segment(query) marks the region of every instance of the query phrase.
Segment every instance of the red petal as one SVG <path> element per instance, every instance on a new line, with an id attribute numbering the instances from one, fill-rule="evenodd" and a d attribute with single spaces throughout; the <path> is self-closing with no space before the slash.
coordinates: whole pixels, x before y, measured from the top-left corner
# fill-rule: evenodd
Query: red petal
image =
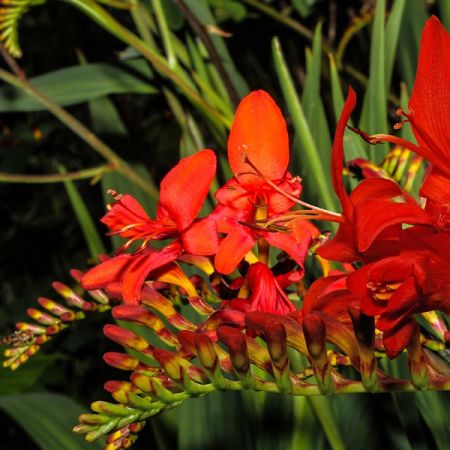
<path id="1" fill-rule="evenodd" d="M 181 238 L 184 250 L 188 253 L 195 255 L 212 255 L 216 253 L 219 245 L 219 240 L 218 240 L 216 223 L 208 217 L 194 222 L 187 230 L 182 233 Z"/>
<path id="2" fill-rule="evenodd" d="M 449 112 L 450 98 L 450 36 L 436 17 L 431 17 L 427 22 L 423 31 L 420 47 L 418 65 L 416 77 L 409 104 L 411 111 L 409 116 L 413 131 L 420 147 L 421 155 L 450 177 L 450 132 L 450 116 Z"/>
<path id="3" fill-rule="evenodd" d="M 165 176 L 161 182 L 160 199 L 160 205 L 177 225 L 179 230 L 181 231 L 188 227 L 197 216 L 207 195 L 215 175 L 216 167 L 216 158 L 213 151 L 206 149 L 183 159 Z"/>
<path id="4" fill-rule="evenodd" d="M 233 271 L 248 252 L 252 249 L 255 243 L 255 239 L 252 233 L 248 231 L 242 226 L 237 226 L 236 229 L 229 234 L 222 240 L 215 258 L 215 265 L 216 269 L 219 273 L 228 274 Z"/>
<path id="5" fill-rule="evenodd" d="M 295 202 L 279 192 L 272 189 L 270 189 L 265 195 L 268 211 L 269 216 L 282 213 L 294 206 Z M 287 171 L 284 181 L 277 186 L 285 192 L 297 198 L 299 197 L 302 191 L 302 186 L 298 177 L 294 177 Z"/>
<path id="6" fill-rule="evenodd" d="M 333 239 L 327 242 L 317 249 L 316 253 L 320 256 L 326 259 L 331 260 L 350 263 L 360 259 L 360 255 L 356 247 L 354 226 L 350 223 L 342 223 Z"/>
<path id="7" fill-rule="evenodd" d="M 123 254 L 107 260 L 104 262 L 99 264 L 91 269 L 83 275 L 81 282 L 84 289 L 88 290 L 101 289 L 105 288 L 108 284 L 119 281 L 121 280 L 126 270 L 132 259 L 132 255 L 127 254 Z"/>
<path id="8" fill-rule="evenodd" d="M 257 200 L 257 193 L 249 191 L 243 188 L 241 184 L 234 178 L 232 178 L 215 193 L 215 197 L 220 204 L 240 210 L 243 210 L 254 214 L 255 204 Z"/>
<path id="9" fill-rule="evenodd" d="M 249 175 L 240 175 L 249 172 L 254 172 L 252 168 L 242 160 L 244 153 L 260 172 L 271 180 L 277 180 L 282 178 L 286 172 L 289 161 L 289 143 L 286 123 L 279 108 L 269 94 L 264 91 L 260 90 L 251 93 L 242 100 L 238 107 L 230 132 L 228 144 L 228 155 L 231 168 L 235 176 L 243 183 L 257 186 L 265 183 L 260 177 Z"/>
<path id="10" fill-rule="evenodd" d="M 383 333 L 383 341 L 386 351 L 387 356 L 391 359 L 395 358 L 405 349 L 412 337 L 416 331 L 418 326 L 417 322 L 413 319 L 409 319 L 408 321 L 404 323 L 400 326 L 387 332 L 387 331 Z"/>
<path id="11" fill-rule="evenodd" d="M 358 247 L 361 252 L 366 251 L 381 232 L 388 227 L 395 224 L 402 224 L 431 225 L 431 220 L 427 213 L 416 204 L 412 203 L 394 203 L 389 200 L 372 200 L 372 201 L 359 205 L 355 210 L 356 234 Z"/>
<path id="12" fill-rule="evenodd" d="M 309 223 L 304 221 L 297 221 L 292 224 L 292 233 L 282 232 L 267 232 L 263 235 L 269 244 L 286 252 L 290 256 L 291 256 L 302 268 L 313 236 L 319 234 L 317 229 Z"/>
<path id="13" fill-rule="evenodd" d="M 136 199 L 130 195 L 123 195 L 119 200 L 113 203 L 111 210 L 100 220 L 112 230 L 116 232 L 124 230 L 118 234 L 125 238 L 132 238 L 138 235 L 143 234 L 148 230 L 148 226 L 155 223 L 149 217 L 145 211 Z M 125 228 L 131 225 L 136 225 L 127 229 Z"/>
<path id="14" fill-rule="evenodd" d="M 350 86 L 347 98 L 336 128 L 332 151 L 331 172 L 332 180 L 335 192 L 339 199 L 343 209 L 344 214 L 349 217 L 351 213 L 352 207 L 349 197 L 345 190 L 342 178 L 344 155 L 344 134 L 349 120 L 356 103 L 356 94 Z"/>
<path id="15" fill-rule="evenodd" d="M 249 298 L 251 302 L 251 311 L 257 311 L 273 313 L 279 315 L 284 315 L 296 310 L 295 308 L 282 289 L 278 285 L 274 276 L 268 267 L 264 264 L 258 262 L 250 266 L 247 276 L 247 281 L 252 293 Z"/>
<path id="16" fill-rule="evenodd" d="M 434 167 L 430 173 L 426 178 L 420 190 L 419 194 L 427 199 L 426 210 L 433 219 L 434 224 L 443 230 L 450 228 L 450 178 L 447 177 L 440 173 Z"/>
<path id="17" fill-rule="evenodd" d="M 160 251 L 152 251 L 142 255 L 143 256 L 134 256 L 132 262 L 127 269 L 123 279 L 123 299 L 126 304 L 138 304 L 143 283 L 150 272 L 161 267 L 177 258 L 181 251 L 181 247 L 176 241 Z"/>

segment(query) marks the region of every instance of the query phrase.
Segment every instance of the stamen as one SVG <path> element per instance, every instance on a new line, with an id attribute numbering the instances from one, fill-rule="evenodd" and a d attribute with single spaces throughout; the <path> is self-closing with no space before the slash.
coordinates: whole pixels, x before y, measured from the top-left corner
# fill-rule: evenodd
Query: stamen
<path id="1" fill-rule="evenodd" d="M 410 142 L 405 139 L 395 136 L 386 134 L 377 134 L 371 135 L 359 129 L 354 127 L 348 126 L 349 129 L 354 132 L 360 136 L 368 143 L 372 145 L 375 145 L 380 143 L 387 142 L 403 147 L 407 148 L 415 153 L 421 153 L 420 147 Z"/>
<path id="2" fill-rule="evenodd" d="M 275 190 L 289 199 L 298 204 L 308 208 L 312 210 L 318 211 L 330 217 L 329 221 L 330 220 L 337 222 L 342 222 L 343 220 L 342 215 L 310 204 L 299 199 L 290 194 L 282 189 L 274 183 L 263 174 L 259 170 L 247 157 L 244 161 L 251 167 L 255 170 L 256 174 L 262 178 L 265 182 Z"/>

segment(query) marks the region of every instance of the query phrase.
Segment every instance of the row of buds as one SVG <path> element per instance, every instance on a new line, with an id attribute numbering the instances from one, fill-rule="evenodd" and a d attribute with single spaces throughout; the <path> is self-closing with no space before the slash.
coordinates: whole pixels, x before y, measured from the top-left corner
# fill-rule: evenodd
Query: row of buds
<path id="1" fill-rule="evenodd" d="M 95 291 L 87 291 L 92 300 L 86 300 L 65 284 L 55 281 L 52 286 L 57 293 L 64 299 L 66 306 L 44 297 L 38 298 L 38 303 L 44 311 L 36 308 L 29 308 L 26 314 L 36 323 L 20 322 L 16 324 L 17 331 L 1 340 L 9 346 L 4 353 L 5 359 L 3 366 L 15 370 L 37 352 L 41 346 L 67 327 L 73 322 L 84 318 L 86 312 L 103 312 L 110 309 L 110 302 L 105 293 L 99 290 Z M 79 283 L 83 272 L 73 269 L 70 275 Z"/>

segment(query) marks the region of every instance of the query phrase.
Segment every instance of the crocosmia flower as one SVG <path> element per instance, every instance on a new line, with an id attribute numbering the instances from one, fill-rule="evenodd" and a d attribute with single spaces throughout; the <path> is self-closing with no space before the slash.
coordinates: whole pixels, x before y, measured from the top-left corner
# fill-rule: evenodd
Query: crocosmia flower
<path id="1" fill-rule="evenodd" d="M 131 254 L 120 254 L 98 265 L 86 273 L 81 281 L 86 289 L 105 288 L 109 283 L 123 282 L 123 296 L 125 303 L 137 304 L 143 283 L 150 272 L 157 270 L 174 260 L 183 253 L 198 255 L 212 255 L 217 251 L 218 241 L 215 222 L 208 219 L 196 219 L 210 188 L 216 169 L 216 158 L 212 150 L 203 150 L 180 161 L 164 178 L 161 182 L 160 197 L 155 220 L 150 218 L 136 199 L 129 195 L 119 196 L 102 220 L 110 229 L 112 234 L 117 234 L 129 240 L 122 248 L 123 251 L 136 241 L 141 241 L 140 247 Z M 150 247 L 151 240 L 167 240 L 173 240 L 161 250 L 156 250 Z"/>
<path id="2" fill-rule="evenodd" d="M 288 230 L 281 231 L 275 227 L 263 227 L 263 222 L 287 212 L 294 205 L 302 190 L 299 178 L 293 177 L 287 170 L 289 162 L 289 140 L 285 121 L 279 108 L 269 94 L 260 90 L 251 93 L 241 101 L 236 112 L 228 143 L 228 157 L 234 177 L 215 194 L 219 204 L 214 213 L 217 221 L 219 232 L 226 234 L 220 245 L 215 260 L 216 270 L 225 274 L 232 272 L 245 255 L 252 249 L 258 239 L 264 239 L 267 243 L 285 251 L 302 267 L 312 236 L 318 233 L 314 226 L 304 221 L 293 222 Z"/>

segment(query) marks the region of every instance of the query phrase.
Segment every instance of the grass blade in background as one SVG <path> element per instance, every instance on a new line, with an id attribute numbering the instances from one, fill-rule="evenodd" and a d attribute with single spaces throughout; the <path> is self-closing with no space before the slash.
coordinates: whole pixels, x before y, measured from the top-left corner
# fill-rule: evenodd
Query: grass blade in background
<path id="1" fill-rule="evenodd" d="M 329 168 L 331 152 L 331 142 L 330 133 L 320 91 L 321 79 L 322 47 L 322 26 L 320 23 L 316 28 L 314 35 L 311 57 L 302 94 L 302 104 L 306 120 L 307 120 L 313 138 L 321 158 L 327 168 Z"/>
<path id="2" fill-rule="evenodd" d="M 332 450 L 345 450 L 346 448 L 337 422 L 332 409 L 331 408 L 328 398 L 323 396 L 312 396 L 306 399 L 317 417 L 328 440 L 328 442 Z"/>
<path id="3" fill-rule="evenodd" d="M 398 51 L 398 59 L 399 59 L 402 78 L 406 83 L 410 92 L 412 88 L 414 81 L 421 33 L 428 15 L 425 4 L 422 0 L 408 0 L 403 16 L 402 24 L 400 32 L 401 38 L 401 44 Z"/>
<path id="4" fill-rule="evenodd" d="M 68 106 L 81 103 L 110 94 L 130 93 L 147 94 L 153 94 L 158 91 L 150 84 L 150 79 L 146 80 L 142 77 L 149 77 L 153 74 L 144 61 L 139 59 L 119 66 L 104 64 L 85 64 L 61 69 L 35 77 L 29 80 L 38 90 L 61 106 Z M 8 86 L 0 88 L 0 112 L 25 111 L 40 111 L 45 109 L 42 104 L 22 90 Z"/>
<path id="5" fill-rule="evenodd" d="M 450 392 L 415 392 L 416 404 L 435 441 L 438 450 L 448 450 L 450 447 L 450 428 L 448 419 L 449 415 L 450 396 Z"/>
<path id="6" fill-rule="evenodd" d="M 337 123 L 341 114 L 345 101 L 343 93 L 342 94 L 341 84 L 338 71 L 333 57 L 330 54 L 329 58 L 330 68 L 331 92 L 335 122 Z M 346 160 L 349 160 L 357 158 L 367 158 L 366 148 L 362 139 L 353 132 L 347 129 L 345 132 L 344 139 L 345 156 Z M 353 121 L 349 121 L 350 126 Z"/>
<path id="7" fill-rule="evenodd" d="M 77 422 L 77 418 L 85 409 L 66 396 L 49 393 L 36 393 L 0 396 L 0 408 L 16 420 L 27 433 L 36 443 L 41 450 L 98 450 L 102 448 L 101 442 L 88 443 L 80 436 L 73 433 L 72 428 Z"/>
<path id="8" fill-rule="evenodd" d="M 99 262 L 98 254 L 105 254 L 106 252 L 96 227 L 87 207 L 78 191 L 74 182 L 68 180 L 63 182 L 79 224 L 81 228 L 87 245 L 92 258 L 95 262 Z M 65 167 L 60 166 L 60 173 L 66 173 Z"/>
<path id="9" fill-rule="evenodd" d="M 229 52 L 222 37 L 216 34 L 212 34 L 211 38 L 233 84 L 239 95 L 242 97 L 247 93 L 249 89 L 247 83 L 237 70 Z M 216 26 L 217 24 L 215 19 L 206 0 L 185 0 L 186 4 L 199 21 L 205 26 Z"/>
<path id="10" fill-rule="evenodd" d="M 387 93 L 385 77 L 385 0 L 377 0 L 371 38 L 369 79 L 363 104 L 359 127 L 369 133 L 384 133 L 388 131 L 387 116 Z M 370 159 L 374 161 L 380 161 L 387 150 L 387 145 L 383 144 L 376 147 L 369 147 L 369 151 Z"/>
<path id="11" fill-rule="evenodd" d="M 386 92 L 389 92 L 392 80 L 393 71 L 400 31 L 406 0 L 396 0 L 393 4 L 392 10 L 390 11 L 385 30 L 385 80 Z"/>
<path id="12" fill-rule="evenodd" d="M 315 180 L 316 189 L 315 192 L 319 196 L 319 204 L 324 207 L 331 210 L 337 210 L 338 206 L 337 198 L 335 196 L 331 184 L 329 168 L 325 166 L 321 159 L 308 124 L 290 74 L 285 61 L 280 44 L 277 38 L 273 38 L 272 49 L 276 72 L 280 83 L 290 116 L 293 122 L 299 144 L 299 152 L 303 155 L 301 159 L 306 166 L 304 167 L 309 179 Z"/>
<path id="13" fill-rule="evenodd" d="M 438 0 L 438 6 L 440 14 L 440 18 L 442 22 L 448 31 L 450 28 L 450 2 L 447 0 Z"/>

